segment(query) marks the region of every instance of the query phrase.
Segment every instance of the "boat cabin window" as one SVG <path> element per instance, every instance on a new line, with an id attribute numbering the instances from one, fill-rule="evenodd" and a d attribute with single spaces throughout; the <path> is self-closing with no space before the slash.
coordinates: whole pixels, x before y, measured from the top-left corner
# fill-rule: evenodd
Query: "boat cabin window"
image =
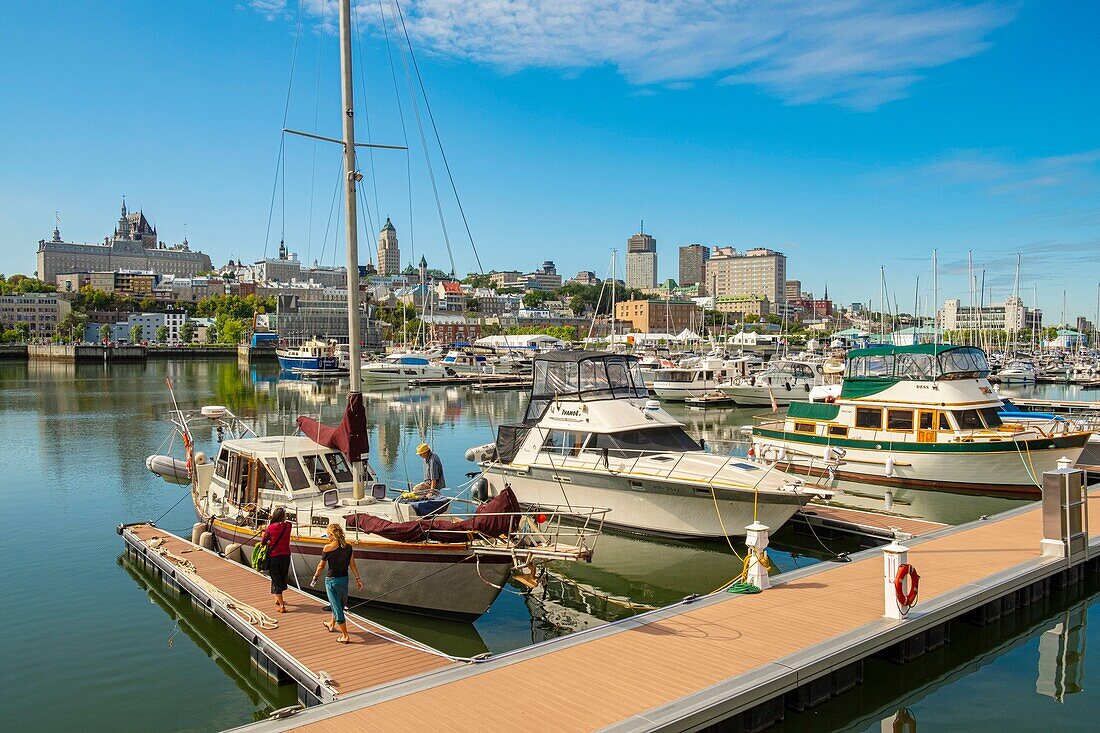
<path id="1" fill-rule="evenodd" d="M 534 365 L 531 397 L 524 420 L 527 425 L 540 419 L 551 401 L 555 398 L 584 400 L 626 397 L 646 398 L 648 393 L 641 376 L 636 357 L 593 352 L 562 352 L 536 358 Z"/>
<path id="2" fill-rule="evenodd" d="M 865 428 L 881 429 L 882 425 L 882 412 L 881 408 L 857 408 L 856 411 L 855 423 L 856 427 Z"/>
<path id="3" fill-rule="evenodd" d="M 914 425 L 913 418 L 913 411 L 902 409 L 887 409 L 887 429 L 891 430 L 906 431 L 911 431 Z"/>
<path id="4" fill-rule="evenodd" d="M 816 432 L 816 427 L 814 423 L 798 422 L 794 422 L 794 429 L 796 432 L 811 433 L 811 434 Z"/>
<path id="5" fill-rule="evenodd" d="M 954 412 L 956 420 L 961 430 L 968 430 L 981 429 L 985 427 L 977 410 L 964 410 Z"/>
<path id="6" fill-rule="evenodd" d="M 579 455 L 584 444 L 590 434 L 564 430 L 549 430 L 543 444 L 543 450 L 554 455 L 565 456 L 575 456 Z"/>
<path id="7" fill-rule="evenodd" d="M 602 452 L 605 447 L 610 457 L 631 458 L 641 455 L 669 452 L 699 451 L 703 449 L 679 426 L 661 426 L 661 427 L 637 429 L 608 434 L 593 434 L 585 452 Z"/>
<path id="8" fill-rule="evenodd" d="M 900 379 L 921 380 L 930 380 L 935 378 L 934 358 L 931 354 L 909 353 L 900 353 L 896 355 L 895 370 L 896 377 Z"/>
<path id="9" fill-rule="evenodd" d="M 953 429 L 951 425 L 949 420 L 948 413 L 944 412 L 939 412 L 939 430 L 942 432 L 951 432 Z"/>
<path id="10" fill-rule="evenodd" d="M 960 379 L 983 378 L 989 375 L 989 368 L 985 353 L 980 349 L 973 347 L 962 347 L 949 350 L 939 354 L 939 370 L 941 379 Z"/>
<path id="11" fill-rule="evenodd" d="M 894 373 L 894 354 L 874 354 L 854 359 L 849 362 L 847 377 L 852 378 L 892 378 Z"/>
<path id="12" fill-rule="evenodd" d="M 215 467 L 215 475 L 220 478 L 227 478 L 229 455 L 228 449 L 223 447 L 220 451 L 217 457 Z"/>
<path id="13" fill-rule="evenodd" d="M 922 411 L 919 414 L 919 430 L 932 430 L 934 423 L 934 412 Z"/>
<path id="14" fill-rule="evenodd" d="M 828 436 L 845 437 L 848 435 L 848 427 L 841 425 L 828 425 Z"/>
<path id="15" fill-rule="evenodd" d="M 326 487 L 333 484 L 332 476 L 320 455 L 307 455 L 302 457 L 305 465 L 307 474 L 311 476 L 315 485 L 319 487 Z"/>
<path id="16" fill-rule="evenodd" d="M 351 482 L 353 479 L 351 470 L 343 454 L 337 452 L 333 452 L 326 455 L 332 473 L 338 483 L 342 483 Z"/>
<path id="17" fill-rule="evenodd" d="M 999 408 L 992 407 L 980 409 L 980 412 L 984 422 L 988 428 L 997 428 L 1002 426 L 1003 422 L 1000 417 L 999 412 Z"/>
<path id="18" fill-rule="evenodd" d="M 261 477 L 261 489 L 271 491 L 282 491 L 282 475 L 276 458 L 269 457 L 265 459 L 266 469 Z"/>
<path id="19" fill-rule="evenodd" d="M 689 383 L 693 381 L 695 377 L 695 372 L 691 370 L 677 369 L 670 369 L 666 370 L 661 370 L 658 374 L 657 378 L 659 381 L 675 383 Z"/>
<path id="20" fill-rule="evenodd" d="M 294 491 L 305 489 L 310 487 L 309 481 L 297 457 L 292 456 L 283 458 L 283 463 L 291 486 Z"/>

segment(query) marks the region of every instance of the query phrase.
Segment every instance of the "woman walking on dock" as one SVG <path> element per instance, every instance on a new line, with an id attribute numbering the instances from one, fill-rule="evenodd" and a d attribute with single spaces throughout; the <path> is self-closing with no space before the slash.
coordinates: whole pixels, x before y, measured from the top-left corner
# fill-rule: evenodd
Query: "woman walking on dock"
<path id="1" fill-rule="evenodd" d="M 332 620 L 323 622 L 326 628 L 331 632 L 338 628 L 341 634 L 336 641 L 349 644 L 350 640 L 347 629 L 344 611 L 349 592 L 349 570 L 356 577 L 357 589 L 362 590 L 363 584 L 357 568 L 353 562 L 353 550 L 347 542 L 343 530 L 338 524 L 330 523 L 327 528 L 327 535 L 331 541 L 323 548 L 322 558 L 313 577 L 311 585 L 315 584 L 322 570 L 328 567 L 325 586 L 327 596 L 331 606 Z"/>
<path id="2" fill-rule="evenodd" d="M 291 552 L 290 541 L 292 526 L 290 522 L 286 521 L 286 513 L 284 507 L 277 507 L 273 512 L 260 544 L 268 546 L 269 555 L 268 568 L 271 580 L 271 592 L 275 597 L 276 612 L 283 613 L 287 612 L 283 594 L 288 586 L 288 577 L 291 559 Z"/>

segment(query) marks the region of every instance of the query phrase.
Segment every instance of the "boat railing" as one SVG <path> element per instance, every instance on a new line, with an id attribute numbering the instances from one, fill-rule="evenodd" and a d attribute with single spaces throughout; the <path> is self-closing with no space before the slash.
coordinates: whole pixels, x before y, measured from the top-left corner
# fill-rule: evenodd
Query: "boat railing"
<path id="1" fill-rule="evenodd" d="M 513 530 L 506 535 L 492 536 L 479 533 L 471 537 L 471 551 L 478 555 L 511 555 L 519 566 L 534 560 L 557 560 L 590 561 L 610 508 L 572 505 L 539 505 L 535 510 L 514 512 L 477 512 L 477 501 L 452 497 L 448 513 L 439 517 L 459 521 L 472 518 L 506 517 L 512 520 Z M 475 509 L 467 512 L 454 512 L 454 504 L 467 504 Z M 447 532 L 445 525 L 439 528 Z"/>

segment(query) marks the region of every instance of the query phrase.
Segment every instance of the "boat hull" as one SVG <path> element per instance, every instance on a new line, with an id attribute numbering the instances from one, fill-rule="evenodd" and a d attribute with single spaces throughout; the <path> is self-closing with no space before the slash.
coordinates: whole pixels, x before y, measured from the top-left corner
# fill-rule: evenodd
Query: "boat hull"
<path id="1" fill-rule="evenodd" d="M 865 441 L 835 441 L 830 444 L 843 449 L 845 454 L 833 474 L 835 478 L 889 487 L 905 487 L 957 492 L 1000 493 L 1017 496 L 1035 496 L 1041 494 L 1042 474 L 1057 467 L 1057 461 L 1064 457 L 1076 462 L 1087 439 L 1087 433 L 1067 436 L 995 443 L 958 443 L 942 444 L 896 443 Z M 828 442 L 809 442 L 793 439 L 791 435 L 757 429 L 753 437 L 756 455 L 766 460 L 777 460 L 795 472 L 818 476 L 828 474 L 826 455 L 831 446 Z M 892 459 L 892 467 L 888 470 L 888 459 Z"/>
<path id="2" fill-rule="evenodd" d="M 737 405 L 746 406 L 772 406 L 773 396 L 776 406 L 786 406 L 795 401 L 805 400 L 809 392 L 809 385 L 796 385 L 790 391 L 780 387 L 769 392 L 766 388 L 747 386 L 729 386 L 720 388 L 721 392 L 732 399 Z"/>
<path id="3" fill-rule="evenodd" d="M 606 526 L 633 533 L 670 538 L 720 538 L 726 536 L 745 536 L 745 527 L 757 519 L 775 531 L 787 521 L 808 498 L 794 493 L 778 496 L 770 494 L 755 503 L 752 491 L 733 491 L 717 488 L 713 497 L 708 487 L 653 480 L 638 481 L 626 477 L 530 467 L 518 469 L 497 466 L 486 471 L 491 493 L 496 493 L 506 485 L 511 487 L 521 503 L 529 506 L 558 507 L 571 504 L 610 509 L 604 522 Z"/>
<path id="4" fill-rule="evenodd" d="M 281 369 L 288 371 L 297 369 L 299 370 L 322 371 L 334 371 L 339 369 L 339 364 L 336 357 L 306 357 L 290 356 L 279 354 L 277 356 Z"/>
<path id="5" fill-rule="evenodd" d="M 364 589 L 358 592 L 352 580 L 349 595 L 349 607 L 362 600 L 374 605 L 394 607 L 421 614 L 466 620 L 475 620 L 492 605 L 510 575 L 512 564 L 509 557 L 474 557 L 468 546 L 378 542 L 349 537 L 358 571 L 364 583 Z M 291 540 L 292 558 L 291 584 L 300 584 L 305 590 L 321 558 L 325 539 L 293 535 Z M 214 533 L 222 549 L 230 543 L 243 544 L 246 559 L 257 541 L 257 530 L 214 520 Z M 319 581 L 318 588 L 323 593 L 323 586 Z"/>
<path id="6" fill-rule="evenodd" d="M 361 378 L 364 383 L 383 384 L 405 384 L 414 379 L 439 378 L 446 376 L 445 370 L 441 368 L 427 369 L 415 367 L 395 367 L 378 369 L 362 368 Z"/>

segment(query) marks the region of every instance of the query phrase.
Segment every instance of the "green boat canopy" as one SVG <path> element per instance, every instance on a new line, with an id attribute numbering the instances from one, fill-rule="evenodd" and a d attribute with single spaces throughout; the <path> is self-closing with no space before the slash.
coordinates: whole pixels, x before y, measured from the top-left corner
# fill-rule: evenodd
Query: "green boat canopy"
<path id="1" fill-rule="evenodd" d="M 902 380 L 929 381 L 986 378 L 990 372 L 984 351 L 975 347 L 946 344 L 916 344 L 909 346 L 883 346 L 858 349 L 849 351 L 841 397 L 855 399 L 875 394 Z"/>
<path id="2" fill-rule="evenodd" d="M 788 417 L 827 421 L 833 420 L 838 416 L 840 408 L 839 405 L 829 403 L 793 402 L 788 407 Z"/>

